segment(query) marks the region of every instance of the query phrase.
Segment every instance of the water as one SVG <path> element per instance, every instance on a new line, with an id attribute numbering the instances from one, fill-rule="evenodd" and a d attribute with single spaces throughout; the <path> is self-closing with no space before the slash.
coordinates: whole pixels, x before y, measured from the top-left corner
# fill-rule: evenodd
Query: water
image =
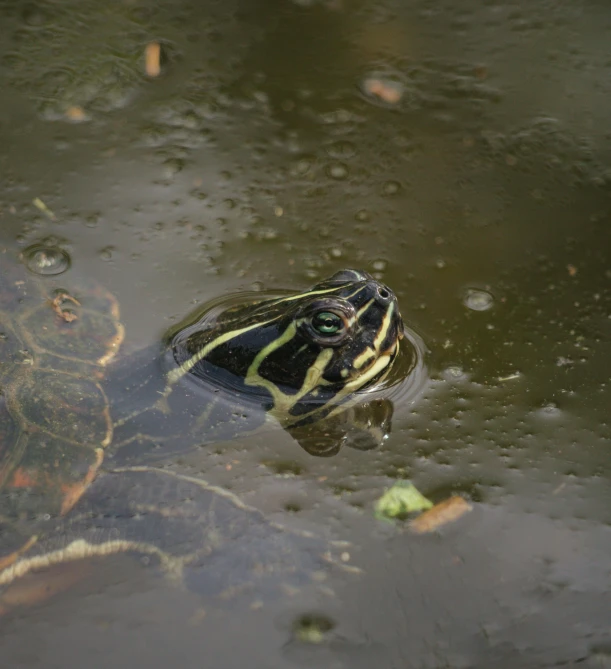
<path id="1" fill-rule="evenodd" d="M 71 253 L 73 272 L 85 272 L 107 285 L 120 299 L 129 352 L 150 343 L 202 301 L 236 290 L 300 288 L 345 266 L 373 272 L 398 294 L 404 319 L 425 339 L 431 383 L 418 403 L 395 412 L 392 434 L 380 451 L 361 453 L 346 449 L 331 459 L 311 459 L 284 434 L 226 444 L 191 455 L 180 465 L 236 492 L 275 520 L 352 542 L 351 559 L 365 574 L 336 578 L 333 598 L 282 602 L 261 610 L 218 611 L 123 559 L 95 568 L 86 583 L 2 621 L 2 658 L 9 664 L 35 667 L 180 666 L 488 667 L 610 666 L 611 657 L 609 433 L 610 237 L 608 102 L 608 36 L 611 14 L 604 4 L 534 2 L 522 7 L 494 2 L 340 2 L 178 3 L 3 3 L 0 9 L 1 163 L 0 244 L 19 250 L 51 234 Z M 373 520 L 373 504 L 386 487 L 406 477 L 435 502 L 457 492 L 474 502 L 474 512 L 436 535 L 419 537 Z M 320 644 L 295 637 L 295 622 L 305 617 L 330 621 Z M 154 80 L 143 74 L 144 47 L 154 39 L 162 44 L 162 74 Z"/>

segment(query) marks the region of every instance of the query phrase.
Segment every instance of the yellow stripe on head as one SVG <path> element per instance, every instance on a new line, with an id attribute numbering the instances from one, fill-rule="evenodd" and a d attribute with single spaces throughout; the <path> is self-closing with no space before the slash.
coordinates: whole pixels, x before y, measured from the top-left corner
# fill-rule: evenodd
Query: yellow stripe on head
<path id="1" fill-rule="evenodd" d="M 329 348 L 323 349 L 319 354 L 314 362 L 308 369 L 301 387 L 296 393 L 286 394 L 274 383 L 263 377 L 259 374 L 259 367 L 270 354 L 293 339 L 297 332 L 298 323 L 291 323 L 284 333 L 265 347 L 257 354 L 246 375 L 245 384 L 265 388 L 271 394 L 274 407 L 274 411 L 282 414 L 289 413 L 290 409 L 306 394 L 310 392 L 319 385 L 326 368 L 333 355 L 333 350 Z"/>
<path id="2" fill-rule="evenodd" d="M 237 337 L 246 332 L 263 326 L 272 321 L 272 320 L 259 323 L 255 323 L 240 329 L 231 331 L 220 336 L 213 340 L 203 347 L 195 354 L 190 358 L 182 363 L 178 368 L 171 370 L 168 374 L 167 378 L 170 385 L 174 384 L 178 381 L 193 368 L 196 364 L 217 347 Z"/>
<path id="3" fill-rule="evenodd" d="M 394 303 L 391 303 L 384 317 L 379 331 L 373 341 L 373 347 L 366 347 L 364 351 L 355 358 L 353 364 L 353 368 L 356 370 L 360 369 L 365 363 L 379 354 L 382 343 L 386 337 L 392 321 L 392 316 L 395 307 Z M 369 306 L 369 303 L 363 307 L 361 311 L 365 310 L 365 308 Z"/>

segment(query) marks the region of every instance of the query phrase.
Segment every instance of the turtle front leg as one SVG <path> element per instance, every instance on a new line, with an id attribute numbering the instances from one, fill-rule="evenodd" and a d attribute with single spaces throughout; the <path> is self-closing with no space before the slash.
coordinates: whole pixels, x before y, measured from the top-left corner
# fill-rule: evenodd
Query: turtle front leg
<path id="1" fill-rule="evenodd" d="M 19 543 L 19 536 L 14 538 L 0 567 L 0 613 L 8 613 L 16 607 L 40 602 L 86 576 L 95 558 L 106 558 L 114 555 L 133 554 L 142 564 L 164 574 L 174 582 L 221 605 L 225 600 L 239 598 L 252 604 L 263 599 L 284 597 L 313 587 L 318 592 L 329 591 L 324 584 L 328 571 L 340 564 L 343 570 L 349 569 L 343 558 L 334 559 L 335 546 L 312 534 L 289 530 L 266 519 L 261 512 L 247 505 L 229 491 L 211 485 L 199 479 L 149 467 L 133 467 L 100 474 L 67 516 L 41 520 L 30 525 L 37 539 Z"/>
<path id="2" fill-rule="evenodd" d="M 390 432 L 394 405 L 389 399 L 376 399 L 368 402 L 358 404 L 336 412 L 318 422 L 311 424 L 307 423 L 285 428 L 305 451 L 314 456 L 325 457 L 336 455 L 344 446 L 358 450 L 365 451 L 379 448 Z"/>

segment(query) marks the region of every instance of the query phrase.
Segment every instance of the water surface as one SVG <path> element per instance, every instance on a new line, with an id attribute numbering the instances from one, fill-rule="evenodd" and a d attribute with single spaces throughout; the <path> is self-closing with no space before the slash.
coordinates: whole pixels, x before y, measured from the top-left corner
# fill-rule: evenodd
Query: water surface
<path id="1" fill-rule="evenodd" d="M 330 460 L 310 458 L 281 431 L 271 438 L 245 439 L 191 455 L 182 466 L 231 489 L 276 520 L 352 542 L 351 559 L 365 570 L 361 577 L 337 576 L 332 598 L 278 602 L 263 610 L 210 610 L 205 601 L 158 580 L 125 558 L 98 567 L 84 584 L 46 603 L 2 621 L 2 658 L 9 665 L 37 668 L 106 667 L 373 667 L 605 667 L 611 665 L 611 491 L 609 486 L 611 293 L 608 41 L 611 13 L 604 3 L 538 0 L 523 6 L 499 2 L 364 1 L 220 3 L 54 1 L 0 5 L 0 146 L 0 245 L 17 250 L 51 234 L 70 251 L 73 271 L 87 273 L 111 288 L 121 301 L 127 352 L 147 345 L 199 303 L 235 289 L 302 288 L 344 266 L 372 271 L 396 291 L 404 318 L 429 346 L 430 385 L 418 403 L 396 410 L 391 437 L 377 452 L 344 451 Z M 474 512 L 439 533 L 421 538 L 373 519 L 373 503 L 387 486 L 406 477 L 435 502 L 455 492 L 474 502 Z M 333 621 L 323 643 L 314 646 L 295 640 L 290 623 L 307 611 Z M 143 48 L 154 39 L 162 43 L 162 76 L 149 80 L 143 73 Z M 371 91 L 371 80 L 398 94 L 386 100 Z M 32 205 L 34 197 L 44 202 L 55 218 Z"/>

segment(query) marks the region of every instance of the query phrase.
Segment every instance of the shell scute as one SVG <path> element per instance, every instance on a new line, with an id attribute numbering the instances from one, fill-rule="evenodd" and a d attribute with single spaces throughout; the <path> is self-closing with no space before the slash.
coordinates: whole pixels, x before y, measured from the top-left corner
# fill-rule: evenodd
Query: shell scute
<path id="1" fill-rule="evenodd" d="M 112 294 L 92 281 L 79 282 L 76 291 L 64 289 L 66 277 L 33 277 L 24 266 L 6 253 L 0 253 L 0 422 L 0 513 L 11 518 L 42 514 L 58 515 L 66 511 L 78 500 L 101 464 L 103 450 L 112 440 L 113 431 L 108 400 L 100 384 L 105 366 L 117 353 L 123 338 L 123 327 L 119 321 L 118 303 Z"/>

